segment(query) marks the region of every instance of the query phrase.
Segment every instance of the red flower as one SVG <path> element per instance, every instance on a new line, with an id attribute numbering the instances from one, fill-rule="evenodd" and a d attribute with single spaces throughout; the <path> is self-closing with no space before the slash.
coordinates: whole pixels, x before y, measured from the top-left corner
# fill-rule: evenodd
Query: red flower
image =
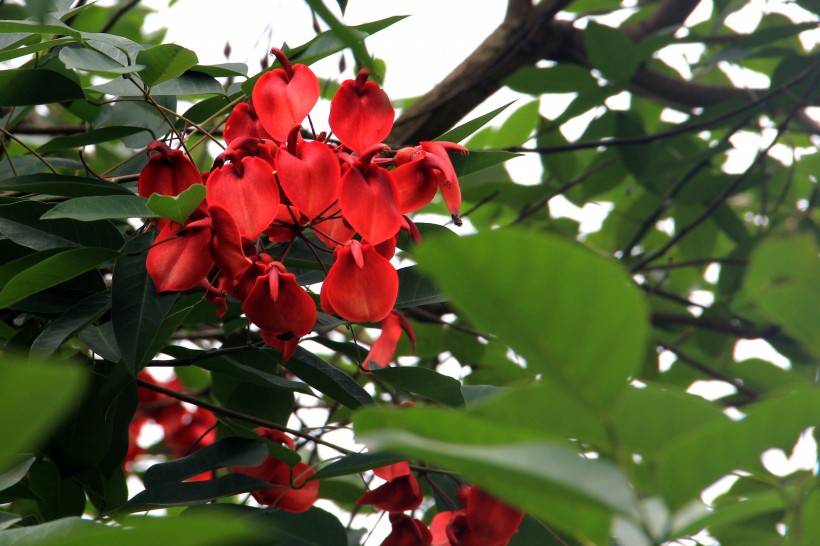
<path id="1" fill-rule="evenodd" d="M 225 142 L 229 144 L 235 139 L 241 137 L 252 137 L 262 139 L 271 139 L 270 135 L 265 130 L 258 117 L 252 103 L 247 103 L 243 102 L 236 105 L 226 122 L 223 135 Z"/>
<path id="2" fill-rule="evenodd" d="M 366 493 L 358 499 L 357 504 L 372 504 L 378 508 L 391 512 L 401 512 L 417 508 L 423 500 L 423 494 L 416 478 L 410 471 L 409 464 L 405 461 L 379 468 L 374 470 L 375 475 L 388 481 L 381 486 Z"/>
<path id="3" fill-rule="evenodd" d="M 380 255 L 372 245 L 353 240 L 335 249 L 336 260 L 332 266 L 324 282 L 321 293 L 321 305 L 324 311 L 329 314 L 336 313 L 348 320 L 355 322 L 378 322 L 385 318 L 392 309 L 398 294 L 398 276 L 396 271 L 387 259 Z"/>
<path id="4" fill-rule="evenodd" d="M 380 546 L 430 546 L 432 539 L 432 535 L 424 523 L 401 513 L 390 513 L 389 518 L 392 526 L 392 530 Z"/>
<path id="5" fill-rule="evenodd" d="M 270 165 L 259 157 L 247 156 L 213 170 L 208 177 L 206 201 L 209 207 L 215 205 L 221 206 L 232 216 L 238 227 L 241 237 L 251 240 L 256 239 L 268 226 L 277 214 L 280 200 L 278 187 Z"/>
<path id="6" fill-rule="evenodd" d="M 162 142 L 154 141 L 146 147 L 148 152 L 159 152 L 150 156 L 148 163 L 141 171 L 138 181 L 138 192 L 140 196 L 149 197 L 154 193 L 173 196 L 179 195 L 193 184 L 202 183 L 202 175 L 184 152 L 180 150 L 174 150 Z"/>
<path id="7" fill-rule="evenodd" d="M 207 217 L 193 221 L 188 221 L 184 227 L 174 222 L 167 222 L 160 231 L 148 253 L 145 266 L 155 285 L 158 292 L 187 290 L 196 287 L 212 268 L 214 263 L 209 254 L 209 245 L 211 238 L 211 221 Z"/>
<path id="8" fill-rule="evenodd" d="M 257 81 L 252 92 L 252 100 L 257 114 L 265 130 L 276 140 L 284 142 L 294 125 L 300 125 L 318 100 L 320 95 L 320 87 L 317 76 L 306 66 L 301 64 L 292 65 L 281 50 L 274 48 L 271 51 L 283 67 L 264 73 Z"/>
<path id="9" fill-rule="evenodd" d="M 516 532 L 525 514 L 494 498 L 475 486 L 465 486 L 457 492 L 464 509 L 454 512 L 447 511 L 438 513 L 431 523 L 431 530 L 434 546 L 506 546 Z"/>
<path id="10" fill-rule="evenodd" d="M 388 366 L 393 359 L 402 331 L 406 332 L 414 346 L 416 341 L 414 330 L 408 320 L 394 308 L 381 323 L 382 332 L 378 339 L 373 343 L 369 352 L 364 361 L 364 369 L 382 368 Z"/>
<path id="11" fill-rule="evenodd" d="M 317 141 L 305 142 L 298 137 L 298 131 L 293 131 L 290 136 L 287 148 L 281 146 L 276 156 L 277 175 L 283 190 L 291 203 L 311 219 L 327 214 L 330 206 L 336 201 L 340 177 L 340 168 L 338 158 L 325 143 Z"/>
<path id="12" fill-rule="evenodd" d="M 265 265 L 267 272 L 257 277 L 253 287 L 242 305 L 242 310 L 252 322 L 262 329 L 285 339 L 299 338 L 310 332 L 315 324 L 317 314 L 315 302 L 296 281 L 295 275 L 286 272 L 284 265 L 274 261 Z"/>
<path id="13" fill-rule="evenodd" d="M 316 473 L 305 463 L 299 462 L 292 468 L 285 463 L 269 455 L 261 465 L 253 467 L 233 467 L 233 471 L 256 477 L 280 487 L 256 491 L 252 493 L 255 500 L 261 504 L 277 507 L 285 511 L 297 513 L 306 511 L 314 504 L 318 497 L 319 481 L 305 481 Z M 262 428 L 258 428 L 254 431 L 270 440 L 284 445 L 290 449 L 294 449 L 293 441 L 281 432 Z"/>
<path id="14" fill-rule="evenodd" d="M 339 203 L 343 216 L 356 231 L 369 243 L 378 244 L 396 235 L 402 224 L 402 218 L 399 206 L 399 195 L 395 180 L 389 171 L 375 164 L 371 161 L 382 149 L 378 146 L 370 149 L 342 175 L 339 191 Z"/>
<path id="15" fill-rule="evenodd" d="M 332 99 L 329 123 L 333 132 L 344 145 L 361 155 L 372 146 L 378 144 L 389 134 L 393 124 L 395 112 L 385 92 L 375 82 L 367 81 L 370 72 L 365 67 L 358 74 L 355 80 L 348 80 L 342 83 Z"/>

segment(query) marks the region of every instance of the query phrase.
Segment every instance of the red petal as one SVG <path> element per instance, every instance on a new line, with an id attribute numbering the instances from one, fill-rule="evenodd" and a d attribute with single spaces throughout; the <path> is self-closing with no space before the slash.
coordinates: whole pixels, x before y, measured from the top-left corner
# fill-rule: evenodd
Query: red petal
<path id="1" fill-rule="evenodd" d="M 401 513 L 390 513 L 389 518 L 392 528 L 391 532 L 382 543 L 381 546 L 427 546 L 431 544 L 432 539 L 432 535 L 423 522 Z"/>
<path id="2" fill-rule="evenodd" d="M 276 156 L 277 174 L 283 190 L 292 203 L 311 220 L 329 212 L 328 208 L 336 201 L 341 173 L 338 159 L 326 144 L 317 141 L 307 142 L 302 141 L 296 146 L 296 155 L 292 155 L 285 147 L 280 148 Z"/>
<path id="3" fill-rule="evenodd" d="M 505 545 L 517 531 L 524 516 L 524 512 L 514 509 L 475 486 L 469 486 L 467 490 L 465 507 L 467 524 L 472 535 L 485 539 L 487 544 L 494 544 Z"/>
<path id="4" fill-rule="evenodd" d="M 407 476 L 402 476 L 375 489 L 370 491 L 357 500 L 357 504 L 371 504 L 383 510 L 394 512 L 401 512 L 417 508 L 421 503 L 423 499 L 423 494 L 416 478 L 412 474 Z"/>
<path id="5" fill-rule="evenodd" d="M 323 284 L 322 294 L 334 311 L 342 317 L 353 322 L 378 322 L 385 318 L 395 303 L 398 292 L 398 275 L 390 262 L 376 252 L 372 245 L 351 241 L 346 246 L 338 248 L 336 259 Z M 355 245 L 360 245 L 364 263 L 361 269 L 356 264 L 350 248 Z"/>
<path id="6" fill-rule="evenodd" d="M 231 284 L 251 266 L 252 262 L 244 253 L 239 229 L 231 215 L 222 206 L 214 205 L 208 209 L 213 223 L 212 229 L 213 235 L 210 244 L 211 255 L 220 271 L 229 279 Z"/>
<path id="7" fill-rule="evenodd" d="M 339 203 L 344 217 L 355 230 L 371 244 L 378 244 L 395 235 L 401 227 L 402 218 L 399 206 L 399 196 L 395 181 L 388 170 L 375 166 L 361 167 L 355 166 L 343 174 L 339 194 Z"/>
<path id="8" fill-rule="evenodd" d="M 249 320 L 261 328 L 279 336 L 285 335 L 297 338 L 304 336 L 311 331 L 315 323 L 317 314 L 314 301 L 297 282 L 294 274 L 281 272 L 275 264 L 268 274 L 258 277 L 251 291 L 243 302 L 242 309 L 247 316 Z M 276 276 L 276 283 L 278 298 L 274 301 L 271 286 L 271 276 Z"/>
<path id="9" fill-rule="evenodd" d="M 402 214 L 407 214 L 418 210 L 431 202 L 434 198 L 440 182 L 444 177 L 439 171 L 429 168 L 421 161 L 413 161 L 404 164 L 391 171 L 396 182 L 399 193 L 400 209 Z"/>
<path id="10" fill-rule="evenodd" d="M 400 461 L 400 462 L 374 469 L 374 474 L 388 482 L 392 481 L 400 477 L 411 475 L 411 470 L 407 461 Z"/>
<path id="11" fill-rule="evenodd" d="M 382 330 L 380 336 L 373 344 L 369 352 L 364 361 L 364 369 L 376 369 L 386 367 L 392 362 L 402 331 L 398 314 L 394 309 L 381 323 Z"/>
<path id="12" fill-rule="evenodd" d="M 343 218 L 332 218 L 323 220 L 313 226 L 313 230 L 317 237 L 329 247 L 332 248 L 342 245 L 346 241 L 350 240 L 355 234 L 355 230 L 350 227 Z"/>
<path id="13" fill-rule="evenodd" d="M 257 157 L 244 157 L 241 161 L 241 167 L 237 168 L 237 164 L 229 164 L 212 171 L 208 179 L 208 190 L 206 200 L 209 206 L 222 206 L 234 219 L 243 238 L 251 240 L 256 239 L 274 219 L 277 214 L 280 200 L 278 186 L 268 163 Z"/>
<path id="14" fill-rule="evenodd" d="M 138 192 L 140 196 L 149 197 L 154 193 L 177 196 L 193 184 L 202 183 L 202 175 L 185 153 L 180 150 L 173 150 L 163 143 L 159 142 L 152 142 L 148 147 L 148 151 L 154 151 L 159 152 L 150 156 L 148 163 L 141 172 L 138 181 Z"/>
<path id="15" fill-rule="evenodd" d="M 245 102 L 236 105 L 226 122 L 223 134 L 224 141 L 229 144 L 235 139 L 241 137 L 252 137 L 262 139 L 270 139 L 271 137 L 263 127 L 252 105 Z"/>
<path id="16" fill-rule="evenodd" d="M 148 272 L 156 286 L 158 292 L 187 290 L 196 287 L 199 283 L 209 272 L 214 264 L 209 252 L 209 244 L 211 237 L 211 229 L 204 228 L 181 231 L 179 224 L 169 222 L 159 233 L 147 256 L 146 265 Z"/>
<path id="17" fill-rule="evenodd" d="M 383 90 L 374 82 L 364 82 L 361 71 L 356 80 L 348 80 L 342 83 L 331 102 L 331 109 L 328 121 L 333 132 L 344 145 L 361 155 L 367 148 L 382 141 L 391 131 L 395 114 L 389 99 Z M 364 78 L 368 77 L 366 72 Z"/>
<path id="18" fill-rule="evenodd" d="M 320 87 L 317 77 L 306 65 L 298 64 L 292 66 L 293 75 L 289 80 L 284 69 L 277 69 L 264 73 L 257 81 L 252 92 L 252 100 L 258 116 L 265 130 L 275 139 L 279 141 L 285 141 L 289 132 L 294 125 L 300 125 L 318 100 L 320 93 Z"/>

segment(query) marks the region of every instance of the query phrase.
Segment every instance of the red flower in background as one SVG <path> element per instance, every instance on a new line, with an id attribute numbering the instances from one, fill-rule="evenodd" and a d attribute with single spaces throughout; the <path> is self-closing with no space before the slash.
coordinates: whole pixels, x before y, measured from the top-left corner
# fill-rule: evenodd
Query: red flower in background
<path id="1" fill-rule="evenodd" d="M 277 507 L 285 511 L 297 513 L 306 511 L 314 504 L 318 497 L 319 481 L 307 481 L 315 472 L 307 464 L 300 462 L 293 467 L 269 455 L 262 464 L 254 467 L 233 467 L 233 471 L 249 475 L 278 486 L 273 488 L 256 491 L 252 493 L 255 500 L 261 504 Z M 253 431 L 267 439 L 281 444 L 290 449 L 294 449 L 294 442 L 282 432 L 263 428 L 258 428 Z"/>
<path id="2" fill-rule="evenodd" d="M 460 488 L 457 495 L 464 508 L 456 512 L 448 511 L 438 513 L 431 523 L 431 530 L 434 546 L 506 546 L 516 532 L 525 514 L 507 505 L 473 485 Z"/>
<path id="3" fill-rule="evenodd" d="M 389 513 L 389 519 L 393 529 L 380 546 L 429 546 L 432 541 L 432 535 L 424 523 L 418 520 L 401 513 Z"/>
<path id="4" fill-rule="evenodd" d="M 358 499 L 357 504 L 371 504 L 383 510 L 390 512 L 401 512 L 417 508 L 423 500 L 423 494 L 416 478 L 411 471 L 409 465 L 405 460 L 398 463 L 375 469 L 374 474 L 388 482 L 368 492 Z"/>

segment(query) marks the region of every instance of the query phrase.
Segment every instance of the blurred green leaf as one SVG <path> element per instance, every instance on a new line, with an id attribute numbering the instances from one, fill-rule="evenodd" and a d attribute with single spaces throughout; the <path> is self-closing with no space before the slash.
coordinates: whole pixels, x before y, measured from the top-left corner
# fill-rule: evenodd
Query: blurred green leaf
<path id="1" fill-rule="evenodd" d="M 593 22 L 589 22 L 583 34 L 584 43 L 592 65 L 600 71 L 605 79 L 618 83 L 625 83 L 631 79 L 643 60 L 641 50 L 627 35 L 623 30 Z"/>

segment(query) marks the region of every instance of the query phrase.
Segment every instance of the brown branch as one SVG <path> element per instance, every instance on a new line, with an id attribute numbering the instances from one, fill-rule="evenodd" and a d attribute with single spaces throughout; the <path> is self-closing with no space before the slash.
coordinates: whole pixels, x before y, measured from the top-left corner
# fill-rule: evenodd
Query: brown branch
<path id="1" fill-rule="evenodd" d="M 759 398 L 759 393 L 755 390 L 743 384 L 741 380 L 729 376 L 721 372 L 710 367 L 684 352 L 678 347 L 671 343 L 663 342 L 657 342 L 658 346 L 675 354 L 678 361 L 714 379 L 725 382 L 731 385 L 740 393 L 753 400 Z"/>

